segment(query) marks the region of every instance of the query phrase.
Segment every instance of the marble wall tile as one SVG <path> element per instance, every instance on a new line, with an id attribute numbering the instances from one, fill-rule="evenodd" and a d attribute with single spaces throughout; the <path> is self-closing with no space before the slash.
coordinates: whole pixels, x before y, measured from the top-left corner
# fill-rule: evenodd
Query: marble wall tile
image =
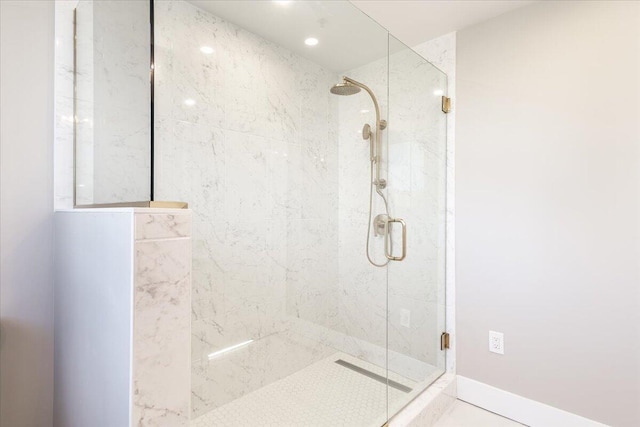
<path id="1" fill-rule="evenodd" d="M 302 175 L 300 184 L 302 189 L 301 206 L 301 219 L 312 219 L 319 218 L 336 221 L 337 219 L 338 198 L 337 161 L 337 150 L 333 147 L 323 146 L 312 140 L 303 140 L 301 150 Z"/>
<path id="2" fill-rule="evenodd" d="M 89 87 L 93 98 L 94 132 L 92 140 L 93 148 L 93 178 L 94 184 L 93 203 L 105 203 L 150 200 L 150 134 L 149 121 L 150 115 L 149 66 L 150 54 L 149 49 L 148 2 L 129 2 L 125 5 L 116 1 L 100 1 L 93 4 L 93 84 Z"/>
<path id="3" fill-rule="evenodd" d="M 166 118 L 156 121 L 156 198 L 160 200 L 174 200 L 187 201 L 193 213 L 195 230 L 194 237 L 198 238 L 207 235 L 200 232 L 203 224 L 212 224 L 224 219 L 225 191 L 227 180 L 225 166 L 225 132 L 220 129 L 199 124 Z"/>
<path id="4" fill-rule="evenodd" d="M 154 426 L 188 426 L 190 386 L 189 376 L 190 356 L 189 347 L 190 343 L 189 328 L 189 297 L 190 279 L 186 277 L 180 281 L 136 287 L 135 304 L 133 390 L 133 399 L 132 416 L 135 425 Z"/>
<path id="5" fill-rule="evenodd" d="M 94 2 L 87 1 L 83 2 L 78 1 L 76 7 L 76 65 L 75 69 L 76 87 L 75 94 L 72 89 L 70 96 L 83 101 L 93 103 L 94 99 L 93 89 L 95 72 L 94 65 L 94 40 L 95 36 L 94 27 L 94 19 L 95 13 L 94 6 Z M 72 38 L 63 41 L 71 51 L 71 57 L 73 60 L 73 31 L 71 34 Z M 75 71 L 71 69 L 71 78 L 74 79 L 73 72 Z"/>
<path id="6" fill-rule="evenodd" d="M 136 240 L 188 237 L 191 236 L 191 215 L 178 213 L 174 214 L 158 213 L 159 214 L 147 213 L 136 214 L 135 221 Z"/>
<path id="7" fill-rule="evenodd" d="M 148 107 L 142 110 L 110 105 L 96 99 L 93 110 L 94 115 L 93 126 L 93 137 L 91 141 L 93 148 L 93 198 L 92 203 L 108 203 L 150 200 L 150 153 L 149 118 Z"/>
<path id="8" fill-rule="evenodd" d="M 268 192 L 267 209 L 266 215 L 274 219 L 279 218 L 285 218 L 289 220 L 301 219 L 302 199 L 305 193 L 301 187 L 298 178 L 302 172 L 303 168 L 301 157 L 301 146 L 298 144 L 275 140 L 270 140 L 270 149 L 267 160 L 267 184 L 270 191 Z"/>
<path id="9" fill-rule="evenodd" d="M 218 315 L 199 319 L 192 319 L 192 345 L 191 352 L 193 363 L 206 359 L 206 356 L 214 351 L 213 349 L 221 349 L 233 344 L 237 343 L 234 336 L 230 336 L 226 329 L 225 314 Z M 195 382 L 198 376 L 196 372 L 193 372 Z"/>
<path id="10" fill-rule="evenodd" d="M 191 339 L 191 261 L 190 214 L 187 210 L 175 214 L 136 212 L 134 222 L 136 240 L 134 247 L 134 265 L 132 386 L 133 390 L 131 412 L 132 426 L 187 426 L 189 422 L 191 387 L 190 373 L 191 359 L 190 343 Z"/>
<path id="11" fill-rule="evenodd" d="M 227 130 L 225 150 L 226 177 L 227 181 L 225 199 L 226 218 L 238 218 L 246 221 L 254 219 L 264 218 L 268 203 L 267 190 L 267 159 L 270 149 L 269 140 L 263 137 Z"/>
<path id="12" fill-rule="evenodd" d="M 93 2 L 93 99 L 105 109 L 118 110 L 125 107 L 133 111 L 146 113 L 148 125 L 150 99 L 149 86 L 149 66 L 150 62 L 149 37 L 149 3 L 145 1 L 128 2 L 124 5 L 118 1 L 109 0 Z M 118 122 L 112 122 L 111 125 L 117 128 L 122 125 Z M 84 20 L 77 24 L 82 25 Z"/>
<path id="13" fill-rule="evenodd" d="M 286 294 L 288 315 L 326 325 L 328 317 L 337 310 L 337 259 L 331 255 L 337 246 L 337 231 L 331 220 L 316 219 L 289 222 L 287 230 L 287 272 L 286 276 L 287 290 Z"/>
<path id="14" fill-rule="evenodd" d="M 135 268 L 136 280 L 136 284 L 140 286 L 149 285 L 166 281 L 178 281 L 183 277 L 185 271 L 190 271 L 191 259 L 190 257 L 175 256 L 175 252 L 186 251 L 190 254 L 190 241 L 186 240 L 175 239 L 171 241 L 161 241 L 157 242 L 151 241 L 140 241 L 136 245 L 141 249 L 136 254 L 136 263 Z"/>

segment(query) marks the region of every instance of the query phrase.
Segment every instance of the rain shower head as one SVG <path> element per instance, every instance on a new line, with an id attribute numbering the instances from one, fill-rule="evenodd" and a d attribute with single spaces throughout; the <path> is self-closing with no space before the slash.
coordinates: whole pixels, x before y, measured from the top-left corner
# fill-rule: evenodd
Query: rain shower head
<path id="1" fill-rule="evenodd" d="M 347 96 L 356 94 L 360 92 L 362 88 L 347 82 L 343 82 L 345 83 L 340 83 L 336 84 L 329 89 L 332 94 L 343 96 Z"/>

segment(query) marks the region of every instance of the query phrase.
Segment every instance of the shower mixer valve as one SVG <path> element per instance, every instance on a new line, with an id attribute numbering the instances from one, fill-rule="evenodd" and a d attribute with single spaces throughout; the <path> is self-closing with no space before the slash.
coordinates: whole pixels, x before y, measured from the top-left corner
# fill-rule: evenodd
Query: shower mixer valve
<path id="1" fill-rule="evenodd" d="M 374 227 L 374 236 L 385 236 L 386 234 L 386 230 L 388 223 L 388 219 L 389 219 L 388 215 L 384 214 L 380 214 L 375 217 L 374 222 L 373 229 Z"/>

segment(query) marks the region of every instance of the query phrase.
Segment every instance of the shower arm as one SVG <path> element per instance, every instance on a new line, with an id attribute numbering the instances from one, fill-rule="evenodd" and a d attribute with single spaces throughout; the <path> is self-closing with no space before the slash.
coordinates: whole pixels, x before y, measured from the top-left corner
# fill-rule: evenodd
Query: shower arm
<path id="1" fill-rule="evenodd" d="M 344 81 L 365 90 L 370 96 L 373 102 L 375 108 L 376 118 L 375 145 L 375 153 L 376 175 L 374 183 L 378 188 L 385 188 L 386 182 L 380 178 L 381 143 L 380 139 L 381 131 L 386 128 L 386 121 L 380 119 L 380 111 L 376 96 L 370 88 L 364 84 L 345 76 L 342 77 Z"/>

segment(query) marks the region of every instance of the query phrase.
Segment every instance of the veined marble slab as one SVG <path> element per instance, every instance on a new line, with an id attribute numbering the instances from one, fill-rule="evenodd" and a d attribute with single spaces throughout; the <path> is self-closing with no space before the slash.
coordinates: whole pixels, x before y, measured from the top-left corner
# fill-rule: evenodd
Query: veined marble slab
<path id="1" fill-rule="evenodd" d="M 135 214 L 134 272 L 133 347 L 132 379 L 133 385 L 132 426 L 188 426 L 190 412 L 191 376 L 190 344 L 191 308 L 191 215 L 189 210 L 175 210 L 164 213 L 148 213 L 138 210 Z"/>

